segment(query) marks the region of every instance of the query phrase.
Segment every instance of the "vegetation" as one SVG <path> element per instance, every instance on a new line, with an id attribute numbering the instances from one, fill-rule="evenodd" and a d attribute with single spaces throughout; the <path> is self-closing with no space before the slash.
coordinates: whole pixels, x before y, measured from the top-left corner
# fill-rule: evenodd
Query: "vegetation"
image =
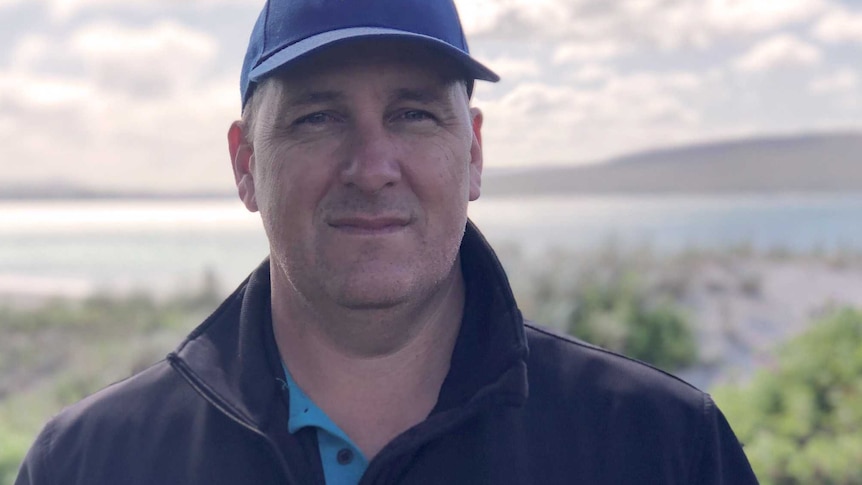
<path id="1" fill-rule="evenodd" d="M 844 309 L 826 316 L 806 333 L 782 346 L 772 367 L 761 371 L 747 385 L 737 386 L 728 385 L 715 391 L 715 398 L 733 425 L 762 484 L 786 485 L 807 484 L 841 485 L 862 483 L 862 372 L 862 311 Z"/>
<path id="2" fill-rule="evenodd" d="M 668 370 L 678 370 L 694 364 L 697 358 L 697 346 L 691 326 L 678 305 L 666 298 L 656 301 L 650 301 L 649 292 L 645 290 L 635 274 L 625 274 L 609 281 L 584 281 L 573 296 L 575 306 L 568 319 L 567 330 L 574 336 L 608 349 L 613 350 Z"/>
<path id="3" fill-rule="evenodd" d="M 212 277 L 207 277 L 202 289 L 196 292 L 161 301 L 143 293 L 120 296 L 103 294 L 81 301 L 53 300 L 32 308 L 0 307 L 0 444 L 0 485 L 12 485 L 19 465 L 38 431 L 51 415 L 112 382 L 122 379 L 160 359 L 217 305 L 221 296 Z"/>
<path id="4" fill-rule="evenodd" d="M 624 253 L 610 244 L 602 251 L 587 258 L 588 263 L 572 264 L 580 259 L 562 252 L 551 256 L 546 266 L 541 266 L 529 279 L 529 284 L 517 289 L 519 301 L 526 301 L 540 321 L 550 324 L 578 338 L 610 350 L 638 359 L 669 371 L 677 371 L 695 364 L 698 359 L 698 349 L 693 326 L 681 303 L 688 285 L 688 277 L 679 267 L 686 262 L 662 260 L 647 249 L 631 253 Z"/>

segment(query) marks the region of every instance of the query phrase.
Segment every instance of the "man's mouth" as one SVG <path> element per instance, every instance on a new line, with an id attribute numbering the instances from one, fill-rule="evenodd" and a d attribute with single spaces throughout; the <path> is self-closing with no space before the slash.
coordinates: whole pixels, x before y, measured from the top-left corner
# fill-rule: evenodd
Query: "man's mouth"
<path id="1" fill-rule="evenodd" d="M 347 216 L 330 218 L 327 222 L 329 226 L 341 231 L 359 235 L 365 234 L 370 235 L 376 235 L 399 231 L 405 227 L 410 223 L 410 219 L 406 217 L 392 216 Z"/>

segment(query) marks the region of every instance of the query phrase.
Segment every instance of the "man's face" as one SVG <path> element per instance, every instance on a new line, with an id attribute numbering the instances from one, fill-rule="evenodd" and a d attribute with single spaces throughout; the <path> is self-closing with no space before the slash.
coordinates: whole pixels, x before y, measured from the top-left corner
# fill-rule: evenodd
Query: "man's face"
<path id="1" fill-rule="evenodd" d="M 480 143 L 481 113 L 469 108 L 465 88 L 428 55 L 380 45 L 381 49 L 336 48 L 293 70 L 263 88 L 256 95 L 263 96 L 247 158 L 248 173 L 242 183 L 242 154 L 231 148 L 240 191 L 249 210 L 259 210 L 270 242 L 274 270 L 282 272 L 291 290 L 312 305 L 334 305 L 354 309 L 379 309 L 420 300 L 433 292 L 452 272 L 467 219 L 467 203 L 478 198 L 482 163 Z"/>

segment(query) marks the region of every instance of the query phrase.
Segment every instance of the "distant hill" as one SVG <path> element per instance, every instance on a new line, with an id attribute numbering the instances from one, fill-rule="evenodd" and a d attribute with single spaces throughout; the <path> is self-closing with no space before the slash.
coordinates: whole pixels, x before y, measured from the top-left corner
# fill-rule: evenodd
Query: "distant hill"
<path id="1" fill-rule="evenodd" d="M 696 145 L 638 153 L 587 166 L 549 167 L 487 174 L 483 175 L 483 196 L 560 194 L 644 193 L 812 192 L 862 192 L 862 132 L 788 137 L 758 138 Z"/>
<path id="2" fill-rule="evenodd" d="M 703 144 L 641 152 L 590 165 L 527 168 L 505 171 L 486 170 L 483 176 L 483 197 L 561 194 L 713 193 L 752 192 L 862 192 L 862 132 L 785 137 L 757 138 Z M 0 199 L 109 199 L 128 198 L 151 199 L 203 199 L 236 197 L 234 190 L 198 192 L 111 191 L 78 186 L 60 181 L 53 181 L 45 184 L 0 187 Z"/>

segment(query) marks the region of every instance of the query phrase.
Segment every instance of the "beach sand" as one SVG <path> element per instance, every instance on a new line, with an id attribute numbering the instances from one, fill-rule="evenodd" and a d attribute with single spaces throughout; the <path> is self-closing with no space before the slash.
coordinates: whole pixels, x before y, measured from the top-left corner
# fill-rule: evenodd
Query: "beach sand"
<path id="1" fill-rule="evenodd" d="M 769 366 L 774 362 L 775 350 L 778 345 L 802 333 L 831 310 L 848 306 L 862 309 L 862 263 L 857 259 L 843 261 L 822 257 L 772 257 L 760 255 L 700 260 L 692 269 L 692 278 L 682 301 L 695 322 L 703 365 L 683 373 L 683 377 L 703 389 L 719 383 L 744 381 L 757 369 Z"/>

